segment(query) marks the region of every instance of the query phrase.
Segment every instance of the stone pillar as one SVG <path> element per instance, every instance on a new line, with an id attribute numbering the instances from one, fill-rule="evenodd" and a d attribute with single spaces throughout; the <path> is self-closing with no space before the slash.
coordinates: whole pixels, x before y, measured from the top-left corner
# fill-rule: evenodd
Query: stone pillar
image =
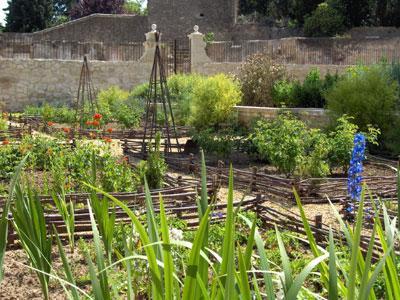
<path id="1" fill-rule="evenodd" d="M 201 68 L 204 64 L 213 62 L 212 61 L 207 55 L 206 50 L 206 43 L 204 40 L 204 34 L 203 34 L 198 31 L 200 27 L 196 26 L 194 26 L 194 32 L 189 35 L 188 36 L 190 40 L 191 50 L 191 71 L 194 73 L 201 73 Z"/>
<path id="2" fill-rule="evenodd" d="M 155 50 L 156 44 L 156 40 L 155 33 L 156 35 L 157 25 L 155 24 L 152 25 L 152 30 L 149 32 L 145 34 L 146 38 L 146 40 L 143 45 L 144 45 L 144 52 L 142 56 L 139 61 L 143 63 L 150 63 L 152 64 L 154 60 Z"/>

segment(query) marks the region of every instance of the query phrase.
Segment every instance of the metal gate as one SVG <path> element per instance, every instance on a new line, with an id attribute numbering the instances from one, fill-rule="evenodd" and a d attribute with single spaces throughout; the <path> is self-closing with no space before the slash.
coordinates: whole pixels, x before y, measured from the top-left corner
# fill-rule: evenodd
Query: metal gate
<path id="1" fill-rule="evenodd" d="M 161 52 L 167 76 L 170 76 L 174 74 L 191 73 L 191 57 L 190 42 L 187 38 L 185 39 L 178 39 L 162 43 Z"/>

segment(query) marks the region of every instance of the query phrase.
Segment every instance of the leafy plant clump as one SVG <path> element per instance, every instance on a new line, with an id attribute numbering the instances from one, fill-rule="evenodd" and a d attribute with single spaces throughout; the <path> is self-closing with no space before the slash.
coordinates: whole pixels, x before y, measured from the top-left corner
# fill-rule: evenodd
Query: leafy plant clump
<path id="1" fill-rule="evenodd" d="M 206 129 L 198 132 L 194 132 L 192 136 L 193 139 L 202 150 L 206 153 L 211 154 L 215 154 L 219 157 L 227 158 L 231 155 L 235 148 L 239 147 L 241 141 L 241 137 L 231 128 L 226 128 L 218 131 L 211 129 Z"/>
<path id="2" fill-rule="evenodd" d="M 134 128 L 139 126 L 144 110 L 144 102 L 136 98 L 133 94 L 123 90 L 115 86 L 114 86 L 100 92 L 97 97 L 98 99 L 99 113 L 101 113 L 105 119 L 105 121 L 112 122 L 117 122 L 121 124 L 126 128 Z"/>
<path id="3" fill-rule="evenodd" d="M 148 155 L 147 160 L 140 162 L 137 168 L 137 174 L 142 185 L 145 185 L 146 180 L 147 180 L 149 187 L 153 189 L 158 189 L 162 187 L 164 182 L 164 178 L 167 170 L 167 165 L 162 154 L 160 150 L 161 142 L 161 137 L 160 133 L 156 133 L 154 146 L 150 144 L 148 146 Z"/>
<path id="4" fill-rule="evenodd" d="M 81 183 L 81 181 L 89 182 L 92 176 L 91 171 L 94 163 L 96 163 L 98 184 L 105 190 L 110 192 L 135 191 L 137 186 L 136 177 L 130 167 L 124 159 L 114 156 L 110 148 L 109 144 L 96 145 L 87 141 L 83 141 L 79 143 L 73 148 L 63 144 L 61 140 L 44 137 L 35 137 L 25 136 L 19 145 L 12 143 L 0 146 L 0 178 L 5 180 L 10 179 L 12 174 L 19 163 L 26 154 L 31 153 L 25 164 L 26 166 L 23 178 L 29 179 L 29 182 L 37 182 L 36 190 L 46 193 L 54 189 L 58 191 L 62 188 L 65 192 L 80 191 L 87 189 Z M 31 176 L 31 172 L 40 174 L 36 176 Z M 92 160 L 93 154 L 96 159 Z"/>
<path id="5" fill-rule="evenodd" d="M 335 130 L 329 134 L 327 134 L 318 129 L 309 129 L 306 124 L 287 113 L 281 113 L 276 120 L 270 121 L 259 120 L 256 124 L 250 138 L 256 147 L 261 159 L 269 162 L 273 165 L 277 167 L 279 171 L 287 175 L 292 175 L 318 177 L 323 177 L 330 174 L 334 168 L 340 168 L 345 171 L 347 168 L 353 145 L 354 134 L 358 131 L 358 127 L 350 122 L 351 119 L 345 116 L 337 120 L 338 124 Z M 367 135 L 371 143 L 375 143 L 380 131 L 368 126 Z"/>
<path id="6" fill-rule="evenodd" d="M 113 86 L 108 89 L 100 91 L 97 97 L 97 109 L 96 113 L 102 115 L 102 124 L 115 122 L 124 128 L 134 128 L 139 126 L 144 112 L 144 101 L 135 97 L 135 94 L 121 89 L 119 87 Z M 77 117 L 75 109 L 65 105 L 58 106 L 45 103 L 41 106 L 27 106 L 24 111 L 24 114 L 30 116 L 41 116 L 44 122 L 48 122 L 64 124 L 73 124 L 77 121 L 76 118 Z M 93 116 L 91 114 L 87 113 L 81 121 L 82 125 L 89 125 Z M 84 107 L 84 111 L 89 111 L 88 107 Z"/>
<path id="7" fill-rule="evenodd" d="M 49 103 L 45 103 L 41 106 L 27 106 L 24 110 L 24 114 L 30 116 L 41 116 L 45 122 L 49 122 L 49 121 L 63 124 L 64 123 L 70 124 L 75 122 L 76 115 L 74 110 L 67 106 L 63 105 L 50 105 Z"/>
<path id="8" fill-rule="evenodd" d="M 324 108 L 326 104 L 325 93 L 333 87 L 339 79 L 339 75 L 337 74 L 332 75 L 328 72 L 322 80 L 318 69 L 313 69 L 308 74 L 303 82 L 297 81 L 289 81 L 285 80 L 276 82 L 273 89 L 273 98 L 276 106 L 297 107 L 301 107 Z"/>

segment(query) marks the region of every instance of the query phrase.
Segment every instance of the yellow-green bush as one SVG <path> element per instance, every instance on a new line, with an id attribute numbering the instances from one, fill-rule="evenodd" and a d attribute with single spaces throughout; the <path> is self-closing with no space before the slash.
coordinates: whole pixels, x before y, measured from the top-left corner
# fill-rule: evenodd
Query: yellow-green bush
<path id="1" fill-rule="evenodd" d="M 232 121 L 235 117 L 233 108 L 241 101 L 241 92 L 239 86 L 228 76 L 224 74 L 219 74 L 199 81 L 199 83 L 195 85 L 193 93 L 194 93 L 194 97 L 191 112 L 190 124 L 194 126 L 198 130 L 209 128 L 218 128 L 221 124 L 225 124 Z"/>

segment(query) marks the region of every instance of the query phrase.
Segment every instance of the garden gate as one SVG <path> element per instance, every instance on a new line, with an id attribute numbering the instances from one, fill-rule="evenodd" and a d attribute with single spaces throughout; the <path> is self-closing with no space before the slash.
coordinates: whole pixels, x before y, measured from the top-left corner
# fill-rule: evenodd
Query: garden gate
<path id="1" fill-rule="evenodd" d="M 191 73 L 191 58 L 190 43 L 189 39 L 185 38 L 186 39 L 176 39 L 171 41 L 167 41 L 162 43 L 161 52 L 164 63 L 166 74 L 168 77 L 174 74 L 185 73 Z"/>

